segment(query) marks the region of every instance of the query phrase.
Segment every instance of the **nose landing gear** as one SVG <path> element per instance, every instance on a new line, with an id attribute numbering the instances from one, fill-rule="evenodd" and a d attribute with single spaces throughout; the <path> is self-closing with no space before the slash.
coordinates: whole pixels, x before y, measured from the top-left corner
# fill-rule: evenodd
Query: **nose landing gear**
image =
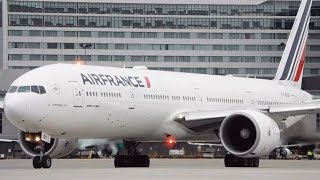
<path id="1" fill-rule="evenodd" d="M 116 155 L 114 161 L 114 165 L 116 168 L 125 167 L 149 167 L 150 163 L 150 160 L 148 156 L 146 155 L 140 155 L 140 153 L 138 153 L 136 147 L 141 143 L 133 141 L 123 140 L 125 150 L 126 150 L 127 155 Z"/>
<path id="2" fill-rule="evenodd" d="M 50 156 L 44 155 L 44 142 L 42 142 L 37 146 L 35 147 L 35 151 L 36 150 L 40 152 L 40 156 L 35 156 L 33 159 L 33 166 L 35 169 L 46 168 L 44 169 L 50 168 L 52 163 L 52 158 L 51 160 Z"/>

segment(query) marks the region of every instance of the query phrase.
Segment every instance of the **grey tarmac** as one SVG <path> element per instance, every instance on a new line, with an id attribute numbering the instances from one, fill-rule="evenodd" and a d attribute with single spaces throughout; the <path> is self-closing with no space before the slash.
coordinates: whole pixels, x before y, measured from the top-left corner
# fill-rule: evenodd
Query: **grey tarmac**
<path id="1" fill-rule="evenodd" d="M 320 175 L 320 160 L 260 160 L 260 168 L 224 168 L 223 159 L 150 159 L 151 163 L 150 168 L 113 168 L 113 159 L 65 159 L 53 160 L 53 166 L 49 169 L 33 169 L 32 164 L 32 159 L 27 160 L 0 160 L 0 180 L 58 180 L 87 180 L 96 179 L 126 180 L 124 179 L 149 180 L 157 179 L 166 180 L 174 180 L 179 179 L 183 180 L 198 179 L 204 180 L 208 179 L 227 180 L 273 180 L 277 179 L 286 180 L 298 180 L 303 179 L 308 180 L 319 179 Z"/>

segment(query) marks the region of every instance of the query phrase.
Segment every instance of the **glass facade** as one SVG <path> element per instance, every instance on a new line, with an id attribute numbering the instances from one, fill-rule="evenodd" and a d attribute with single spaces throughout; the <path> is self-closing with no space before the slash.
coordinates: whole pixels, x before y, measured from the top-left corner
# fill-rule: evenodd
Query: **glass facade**
<path id="1" fill-rule="evenodd" d="M 35 68 L 38 61 L 47 61 L 51 63 L 57 61 L 72 61 L 80 59 L 105 65 L 120 66 L 125 61 L 127 66 L 146 64 L 150 69 L 196 73 L 245 75 L 250 74 L 266 77 L 272 77 L 275 73 L 300 4 L 300 0 L 292 1 L 272 0 L 256 5 L 232 5 L 223 1 L 219 4 L 164 4 L 151 2 L 141 3 L 123 3 L 93 2 L 88 3 L 80 2 L 60 2 L 7 0 L 8 32 L 8 68 Z M 311 75 L 320 75 L 320 33 L 320 0 L 315 0 L 312 7 L 307 58 L 307 68 L 304 74 Z M 11 65 L 10 62 L 35 61 L 35 67 Z M 86 50 L 86 57 L 80 47 L 80 43 L 91 43 L 92 47 Z"/>

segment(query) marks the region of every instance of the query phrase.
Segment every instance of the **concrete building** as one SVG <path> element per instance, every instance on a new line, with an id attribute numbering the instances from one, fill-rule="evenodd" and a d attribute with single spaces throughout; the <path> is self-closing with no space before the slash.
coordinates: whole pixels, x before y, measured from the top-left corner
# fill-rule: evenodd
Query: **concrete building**
<path id="1" fill-rule="evenodd" d="M 217 74 L 221 75 L 230 74 L 245 76 L 272 77 L 275 73 L 301 0 L 227 0 L 200 0 L 196 1 L 186 0 L 126 0 L 122 1 L 108 0 L 93 0 L 89 2 L 82 0 L 53 0 L 49 1 L 37 0 L 3 0 L 2 4 L 3 28 L 3 45 L 1 49 L 3 53 L 3 61 L 0 65 L 5 69 L 30 69 L 47 64 L 62 62 L 72 63 L 76 60 L 86 60 L 88 64 L 131 67 L 135 65 L 145 65 L 152 69 L 199 73 Z M 320 74 L 320 0 L 314 0 L 311 19 L 306 68 L 304 72 L 307 76 Z M 93 46 L 84 46 L 80 47 L 81 44 Z"/>

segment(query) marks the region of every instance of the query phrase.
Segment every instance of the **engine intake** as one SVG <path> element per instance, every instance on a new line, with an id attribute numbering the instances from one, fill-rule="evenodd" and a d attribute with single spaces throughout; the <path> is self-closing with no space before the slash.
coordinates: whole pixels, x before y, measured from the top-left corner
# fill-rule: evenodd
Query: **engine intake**
<path id="1" fill-rule="evenodd" d="M 63 157 L 69 154 L 76 148 L 77 144 L 77 139 L 54 139 L 52 138 L 50 143 L 46 143 L 44 147 L 44 155 L 48 155 L 52 157 L 53 158 L 58 158 Z M 31 156 L 37 156 L 40 154 L 35 149 L 39 142 L 33 141 L 28 141 L 28 138 L 26 138 L 26 133 L 20 130 L 19 134 L 18 139 L 19 137 L 19 143 L 24 152 L 25 152 Z"/>
<path id="2" fill-rule="evenodd" d="M 266 115 L 260 112 L 251 110 L 246 110 L 237 112 L 225 118 L 222 123 L 220 129 L 220 135 L 221 141 L 223 145 L 227 151 L 236 156 L 245 157 L 256 157 L 268 154 L 279 145 L 280 139 L 280 131 L 275 121 Z"/>

